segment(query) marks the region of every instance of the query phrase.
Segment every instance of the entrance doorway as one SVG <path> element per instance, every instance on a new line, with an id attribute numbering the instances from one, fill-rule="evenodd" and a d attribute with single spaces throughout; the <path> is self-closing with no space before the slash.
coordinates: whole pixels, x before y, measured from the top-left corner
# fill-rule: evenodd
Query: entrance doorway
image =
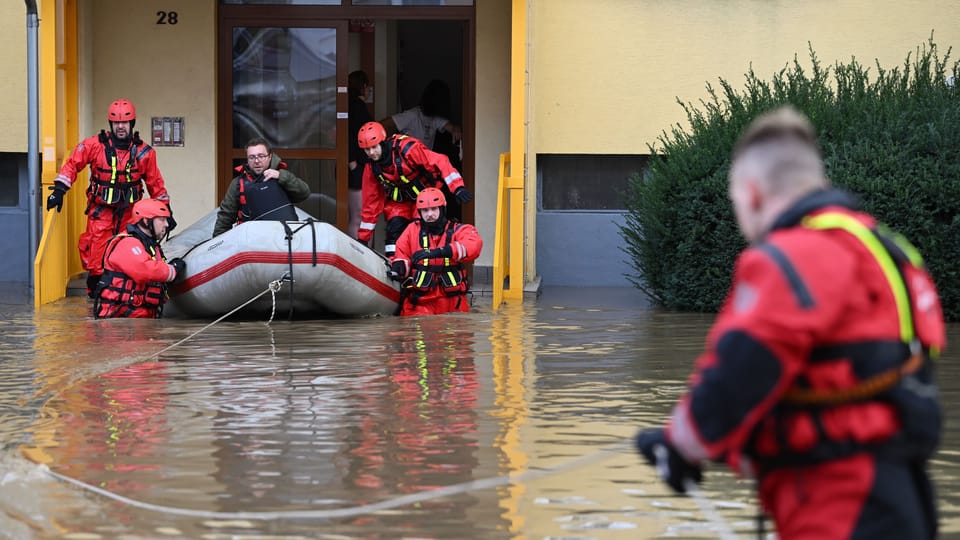
<path id="1" fill-rule="evenodd" d="M 299 206 L 323 222 L 338 223 L 338 172 L 346 169 L 346 154 L 340 151 L 346 144 L 346 116 L 338 111 L 346 111 L 347 99 L 338 82 L 346 79 L 346 21 L 303 20 L 291 21 L 277 18 L 272 20 L 227 19 L 221 22 L 219 80 L 225 84 L 218 97 L 219 128 L 218 197 L 222 197 L 235 173 L 234 168 L 244 165 L 246 144 L 254 138 L 263 138 L 283 160 L 287 168 L 310 185 L 312 196 Z"/>
<path id="2" fill-rule="evenodd" d="M 472 6 L 405 7 L 389 6 L 359 10 L 353 6 L 291 6 L 221 5 L 218 26 L 218 121 L 217 198 L 221 199 L 235 174 L 234 169 L 244 163 L 246 142 L 255 136 L 266 139 L 291 170 L 309 184 L 313 195 L 298 206 L 318 219 L 347 230 L 348 111 L 347 76 L 352 70 L 363 69 L 375 82 L 375 95 L 368 105 L 372 116 L 378 120 L 417 105 L 423 88 L 433 79 L 443 80 L 451 90 L 450 120 L 461 127 L 464 134 L 461 147 L 441 137 L 436 148 L 450 157 L 473 190 L 473 47 L 474 11 Z M 473 221 L 473 206 L 468 204 L 461 219 Z"/>

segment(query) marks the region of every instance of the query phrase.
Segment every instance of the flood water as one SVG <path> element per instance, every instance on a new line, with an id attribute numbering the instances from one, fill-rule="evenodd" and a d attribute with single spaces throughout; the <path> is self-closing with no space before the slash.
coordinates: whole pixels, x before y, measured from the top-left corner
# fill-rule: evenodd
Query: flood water
<path id="1" fill-rule="evenodd" d="M 679 394 L 713 316 L 665 313 L 647 308 L 637 292 L 625 289 L 546 289 L 539 299 L 491 311 L 488 299 L 478 298 L 474 313 L 431 317 L 348 320 L 224 320 L 92 320 L 85 298 L 69 298 L 37 309 L 17 303 L 2 304 L 0 351 L 0 537 L 20 539 L 212 539 L 317 538 L 342 539 L 525 539 L 718 538 L 756 538 L 753 486 L 716 466 L 709 468 L 701 499 L 672 496 L 633 452 L 629 441 L 639 428 L 660 424 Z M 949 338 L 956 346 L 938 363 L 948 431 L 932 469 L 940 492 L 943 538 L 960 538 L 959 429 L 949 413 L 960 406 L 960 326 L 951 325 Z"/>

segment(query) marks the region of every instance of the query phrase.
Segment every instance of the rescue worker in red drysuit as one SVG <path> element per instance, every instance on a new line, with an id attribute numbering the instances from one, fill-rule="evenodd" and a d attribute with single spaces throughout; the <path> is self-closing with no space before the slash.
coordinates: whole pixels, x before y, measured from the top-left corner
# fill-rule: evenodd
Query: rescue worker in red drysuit
<path id="1" fill-rule="evenodd" d="M 95 292 L 94 313 L 95 318 L 160 318 L 167 295 L 166 284 L 185 274 L 186 264 L 182 259 L 176 258 L 166 263 L 159 242 L 167 233 L 171 213 L 166 202 L 150 199 L 142 199 L 133 205 L 133 222 L 127 225 L 126 232 L 112 238 L 105 249 L 103 274 Z"/>
<path id="2" fill-rule="evenodd" d="M 445 217 L 446 202 L 443 192 L 436 188 L 424 188 L 416 198 L 416 209 L 421 217 L 405 229 L 396 243 L 396 254 L 392 261 L 389 276 L 402 283 L 400 316 L 443 314 L 452 311 L 469 312 L 469 302 L 466 297 L 469 287 L 465 265 L 478 257 L 482 248 L 482 241 L 475 227 Z"/>
<path id="3" fill-rule="evenodd" d="M 133 131 L 136 119 L 135 105 L 125 99 L 118 99 L 109 105 L 107 117 L 110 127 L 109 133 L 103 130 L 97 135 L 81 141 L 63 164 L 47 199 L 47 210 L 55 208 L 59 213 L 62 208 L 64 195 L 70 189 L 80 172 L 89 165 L 90 169 L 90 180 L 87 192 L 87 223 L 85 231 L 79 236 L 78 246 L 82 266 L 88 272 L 87 285 L 90 297 L 103 271 L 102 264 L 104 249 L 111 237 L 119 233 L 130 218 L 133 204 L 142 198 L 144 182 L 151 198 L 161 201 L 170 202 L 164 180 L 157 166 L 156 154 L 152 147 L 141 140 L 138 132 Z"/>
<path id="4" fill-rule="evenodd" d="M 852 196 L 830 189 L 812 123 L 793 108 L 785 107 L 757 118 L 741 137 L 733 153 L 728 186 L 739 227 L 751 246 L 740 254 L 735 267 L 731 292 L 708 336 L 707 349 L 697 361 L 687 392 L 675 407 L 667 428 L 642 430 L 636 440 L 639 451 L 673 489 L 684 493 L 702 479 L 701 462 L 726 461 L 733 470 L 756 478 L 760 502 L 775 523 L 780 540 L 883 539 L 931 539 L 937 535 L 936 504 L 926 465 L 939 442 L 942 418 L 931 363 L 945 345 L 945 329 L 938 295 L 917 251 L 905 240 L 855 208 Z"/>
<path id="5" fill-rule="evenodd" d="M 438 187 L 445 184 L 459 203 L 466 203 L 473 199 L 472 193 L 465 187 L 461 175 L 451 164 L 447 156 L 430 151 L 417 139 L 404 135 L 394 135 L 388 138 L 384 128 L 379 122 L 368 122 L 362 126 L 358 134 L 358 143 L 370 160 L 363 171 L 361 220 L 357 240 L 368 245 L 381 212 L 386 217 L 385 254 L 391 258 L 395 250 L 395 243 L 408 224 L 415 219 L 415 202 L 420 191 L 427 187 Z"/>

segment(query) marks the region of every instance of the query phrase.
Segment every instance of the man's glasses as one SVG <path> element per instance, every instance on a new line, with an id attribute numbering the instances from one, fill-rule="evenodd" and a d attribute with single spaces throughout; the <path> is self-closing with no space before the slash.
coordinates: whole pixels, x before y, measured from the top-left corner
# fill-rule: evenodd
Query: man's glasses
<path id="1" fill-rule="evenodd" d="M 269 157 L 269 154 L 259 154 L 257 155 L 251 155 L 247 156 L 248 161 L 254 162 L 257 161 L 261 161 Z"/>

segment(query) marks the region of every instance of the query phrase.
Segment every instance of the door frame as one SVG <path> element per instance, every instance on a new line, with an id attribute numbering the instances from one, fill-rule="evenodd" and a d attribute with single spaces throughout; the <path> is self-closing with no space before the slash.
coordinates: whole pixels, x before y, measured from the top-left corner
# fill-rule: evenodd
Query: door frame
<path id="1" fill-rule="evenodd" d="M 233 160 L 244 157 L 243 150 L 232 148 L 232 29 L 236 26 L 259 27 L 310 27 L 337 28 L 336 106 L 338 111 L 336 149 L 284 150 L 283 157 L 293 159 L 335 159 L 337 194 L 336 227 L 345 231 L 348 223 L 347 151 L 348 121 L 338 113 L 348 111 L 348 94 L 338 90 L 347 88 L 349 43 L 348 34 L 350 20 L 391 20 L 412 19 L 460 21 L 464 23 L 462 74 L 463 85 L 462 102 L 463 157 L 461 173 L 468 188 L 475 192 L 474 177 L 475 164 L 476 36 L 476 6 L 353 6 L 350 0 L 342 0 L 345 5 L 335 6 L 218 4 L 217 23 L 217 79 L 216 199 L 221 201 L 233 177 Z M 475 220 L 474 204 L 463 207 L 463 221 L 471 223 Z"/>
<path id="2" fill-rule="evenodd" d="M 233 147 L 233 81 L 232 34 L 235 27 L 328 28 L 336 29 L 336 111 L 336 142 L 334 148 L 282 148 L 282 155 L 285 159 L 334 160 L 336 164 L 337 227 L 348 219 L 346 206 L 338 203 L 342 195 L 346 201 L 347 185 L 347 176 L 346 172 L 348 160 L 346 149 L 348 127 L 346 116 L 341 117 L 340 111 L 347 111 L 348 99 L 346 92 L 339 91 L 347 77 L 347 21 L 324 19 L 296 19 L 287 17 L 253 18 L 242 17 L 234 18 L 225 17 L 218 20 L 218 40 L 217 139 L 217 201 L 222 200 L 233 177 L 234 160 L 245 158 L 245 149 Z"/>

